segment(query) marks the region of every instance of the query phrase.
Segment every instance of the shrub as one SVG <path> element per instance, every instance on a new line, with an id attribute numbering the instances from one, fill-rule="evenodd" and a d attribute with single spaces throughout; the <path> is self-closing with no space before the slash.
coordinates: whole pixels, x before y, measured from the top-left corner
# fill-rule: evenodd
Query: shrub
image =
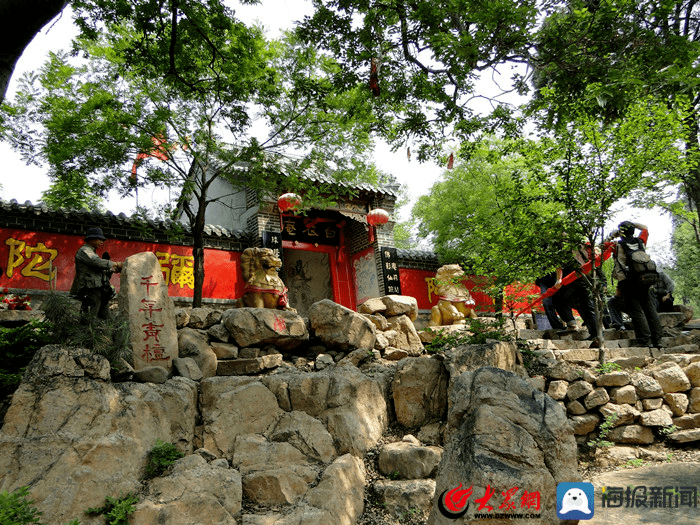
<path id="1" fill-rule="evenodd" d="M 618 363 L 609 362 L 605 363 L 601 363 L 596 369 L 597 373 L 604 374 L 623 369 Z"/>
<path id="2" fill-rule="evenodd" d="M 34 500 L 28 500 L 29 488 L 25 486 L 17 489 L 12 494 L 6 491 L 0 492 L 0 523 L 4 525 L 20 525 L 34 523 L 40 523 L 39 518 L 43 513 L 31 506 Z"/>
<path id="3" fill-rule="evenodd" d="M 618 418 L 617 414 L 611 414 L 606 417 L 604 422 L 599 426 L 599 432 L 597 438 L 588 442 L 589 447 L 611 447 L 614 443 L 604 439 L 614 426 Z"/>
<path id="4" fill-rule="evenodd" d="M 430 343 L 425 346 L 426 350 L 433 353 L 444 351 L 446 348 L 470 344 L 482 344 L 491 339 L 504 341 L 510 339 L 504 328 L 505 319 L 501 318 L 495 318 L 492 323 L 485 323 L 480 319 L 467 319 L 467 325 L 465 325 L 465 331 L 453 332 L 448 331 L 439 327 L 428 328 L 427 331 L 437 333 L 436 337 Z"/>
<path id="5" fill-rule="evenodd" d="M 99 508 L 89 508 L 84 512 L 89 515 L 104 515 L 108 525 L 129 525 L 128 517 L 135 511 L 134 505 L 139 502 L 139 498 L 129 492 L 127 495 L 117 498 L 106 496 L 104 506 Z"/>
<path id="6" fill-rule="evenodd" d="M 123 359 L 133 365 L 132 353 L 129 343 L 129 329 L 128 320 L 122 316 L 112 317 L 105 319 L 84 316 L 80 311 L 80 304 L 66 295 L 53 293 L 48 295 L 43 304 L 44 315 L 53 325 L 53 337 L 67 345 L 88 349 L 107 358 L 113 366 Z"/>
<path id="7" fill-rule="evenodd" d="M 19 384 L 24 371 L 38 349 L 51 342 L 51 324 L 44 321 L 34 320 L 22 326 L 13 328 L 0 327 L 0 399 L 13 393 Z"/>
<path id="8" fill-rule="evenodd" d="M 174 444 L 162 441 L 158 438 L 154 447 L 149 452 L 147 457 L 148 461 L 146 469 L 147 477 L 154 477 L 159 476 L 165 472 L 177 459 L 184 457 L 184 454 L 177 449 Z"/>

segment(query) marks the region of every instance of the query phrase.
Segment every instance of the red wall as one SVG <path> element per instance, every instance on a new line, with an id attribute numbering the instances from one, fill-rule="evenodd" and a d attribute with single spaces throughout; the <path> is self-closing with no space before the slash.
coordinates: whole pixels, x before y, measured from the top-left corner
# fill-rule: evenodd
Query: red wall
<path id="1" fill-rule="evenodd" d="M 435 271 L 430 271 L 400 268 L 399 275 L 402 295 L 412 296 L 417 299 L 419 309 L 428 309 L 437 304 L 438 298 L 433 288 L 432 281 L 435 276 Z M 521 285 L 513 285 L 506 287 L 505 291 L 506 301 L 504 308 L 508 310 L 513 309 L 517 311 L 531 303 L 539 294 L 539 288 L 533 284 Z M 463 281 L 476 304 L 476 312 L 494 312 L 494 300 L 484 292 L 489 283 L 489 278 L 474 276 L 469 276 Z"/>
<path id="2" fill-rule="evenodd" d="M 75 274 L 74 255 L 83 243 L 82 236 L 64 235 L 0 228 L 0 267 L 2 271 L 0 278 L 0 287 L 46 290 L 50 289 L 50 277 L 55 276 L 55 288 L 60 291 L 69 291 Z M 193 297 L 193 257 L 191 247 L 133 241 L 107 240 L 97 254 L 108 252 L 112 260 L 122 261 L 130 255 L 142 252 L 154 252 L 159 259 L 164 277 L 169 283 L 168 295 L 175 297 Z M 203 290 L 203 297 L 219 299 L 234 299 L 243 295 L 243 284 L 240 272 L 240 253 L 213 249 L 204 249 L 205 280 Z M 119 274 L 112 277 L 112 284 L 119 289 Z"/>

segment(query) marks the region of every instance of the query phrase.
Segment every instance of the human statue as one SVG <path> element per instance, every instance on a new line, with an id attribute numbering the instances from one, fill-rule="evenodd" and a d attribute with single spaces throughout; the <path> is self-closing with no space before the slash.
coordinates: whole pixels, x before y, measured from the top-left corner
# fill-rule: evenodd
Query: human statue
<path id="1" fill-rule="evenodd" d="M 463 282 L 465 273 L 459 264 L 451 264 L 442 266 L 438 269 L 434 280 L 436 293 L 439 297 L 438 304 L 431 309 L 431 318 L 428 326 L 440 326 L 465 323 L 465 318 L 478 318 L 473 307 L 475 303 Z"/>

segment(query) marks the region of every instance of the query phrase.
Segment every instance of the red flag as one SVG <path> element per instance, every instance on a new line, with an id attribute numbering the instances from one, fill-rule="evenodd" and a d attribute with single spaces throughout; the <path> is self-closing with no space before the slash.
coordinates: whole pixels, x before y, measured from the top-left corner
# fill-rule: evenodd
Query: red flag
<path id="1" fill-rule="evenodd" d="M 452 153 L 451 153 L 448 159 L 447 165 L 447 169 L 453 169 L 454 159 L 454 157 Z"/>
<path id="2" fill-rule="evenodd" d="M 148 157 L 153 157 L 164 162 L 168 160 L 167 144 L 165 138 L 153 136 L 151 139 L 154 145 L 148 152 L 142 152 L 138 153 L 132 167 L 130 179 L 132 185 L 136 185 L 136 174 L 138 166 L 141 164 L 142 160 Z"/>

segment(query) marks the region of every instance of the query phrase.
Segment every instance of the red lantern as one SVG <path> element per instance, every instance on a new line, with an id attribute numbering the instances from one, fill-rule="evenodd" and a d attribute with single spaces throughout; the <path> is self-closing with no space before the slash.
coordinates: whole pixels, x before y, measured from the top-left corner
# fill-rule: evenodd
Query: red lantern
<path id="1" fill-rule="evenodd" d="M 294 193 L 287 193 L 280 196 L 277 201 L 277 204 L 281 212 L 284 213 L 290 211 L 293 213 L 296 213 L 301 210 L 302 205 L 302 201 L 300 196 Z"/>
<path id="2" fill-rule="evenodd" d="M 367 214 L 367 221 L 370 226 L 374 226 L 386 224 L 389 220 L 389 213 L 383 209 L 378 208 L 371 211 Z"/>
<path id="3" fill-rule="evenodd" d="M 387 223 L 389 219 L 389 213 L 381 208 L 378 208 L 371 211 L 367 214 L 367 221 L 369 225 L 369 242 L 371 245 L 374 241 L 374 227 L 378 225 L 382 225 Z"/>

